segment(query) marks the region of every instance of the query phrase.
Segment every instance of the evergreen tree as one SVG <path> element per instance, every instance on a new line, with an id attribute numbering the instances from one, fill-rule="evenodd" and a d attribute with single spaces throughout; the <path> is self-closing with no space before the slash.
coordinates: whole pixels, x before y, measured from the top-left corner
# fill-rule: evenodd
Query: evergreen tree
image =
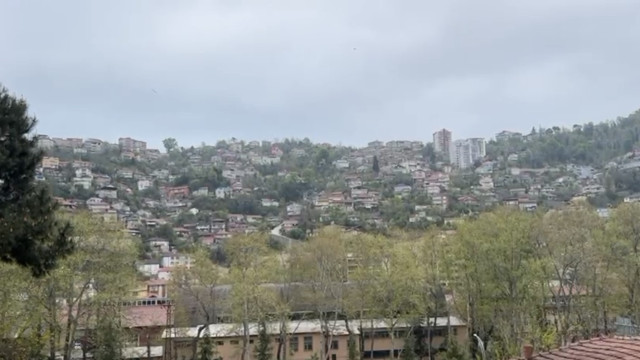
<path id="1" fill-rule="evenodd" d="M 272 350 L 270 342 L 270 338 L 267 332 L 266 324 L 263 320 L 259 325 L 258 341 L 254 351 L 255 351 L 255 356 L 256 360 L 272 360 Z"/>
<path id="2" fill-rule="evenodd" d="M 359 359 L 358 345 L 357 344 L 356 337 L 354 334 L 350 334 L 348 340 L 347 347 L 348 345 L 348 360 L 355 360 Z"/>
<path id="3" fill-rule="evenodd" d="M 446 345 L 446 351 L 444 355 L 443 359 L 448 360 L 464 360 L 468 358 L 463 350 L 454 339 L 448 338 Z"/>
<path id="4" fill-rule="evenodd" d="M 215 348 L 215 345 L 211 338 L 209 331 L 207 326 L 204 334 L 200 350 L 199 360 L 215 360 L 217 352 Z"/>
<path id="5" fill-rule="evenodd" d="M 410 332 L 408 336 L 405 338 L 404 343 L 403 349 L 400 358 L 403 360 L 415 360 L 417 359 L 415 349 L 415 336 Z"/>
<path id="6" fill-rule="evenodd" d="M 373 172 L 376 174 L 378 174 L 380 170 L 379 166 L 379 162 L 377 157 L 378 156 L 374 155 L 373 162 Z"/>
<path id="7" fill-rule="evenodd" d="M 59 221 L 55 214 L 57 206 L 46 186 L 38 184 L 35 179 L 36 169 L 44 153 L 37 148 L 37 138 L 30 135 L 36 123 L 36 119 L 27 115 L 28 106 L 24 100 L 20 100 L 9 94 L 5 88 L 0 87 L 0 261 L 19 264 L 30 269 L 35 276 L 40 276 L 54 268 L 58 259 L 70 253 L 73 248 L 70 238 L 70 225 Z"/>

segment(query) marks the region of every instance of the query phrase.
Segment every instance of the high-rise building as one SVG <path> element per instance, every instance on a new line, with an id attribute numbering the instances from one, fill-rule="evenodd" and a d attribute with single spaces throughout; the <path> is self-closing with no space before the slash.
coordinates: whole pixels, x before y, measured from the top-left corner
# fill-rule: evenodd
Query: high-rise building
<path id="1" fill-rule="evenodd" d="M 450 149 L 450 161 L 452 165 L 459 169 L 465 169 L 471 167 L 475 161 L 483 158 L 486 154 L 486 146 L 484 138 L 471 138 L 469 139 L 457 140 L 452 142 Z"/>
<path id="2" fill-rule="evenodd" d="M 443 128 L 442 130 L 436 131 L 433 135 L 434 150 L 438 153 L 442 153 L 447 157 L 449 157 L 452 138 L 452 132 L 447 130 Z"/>

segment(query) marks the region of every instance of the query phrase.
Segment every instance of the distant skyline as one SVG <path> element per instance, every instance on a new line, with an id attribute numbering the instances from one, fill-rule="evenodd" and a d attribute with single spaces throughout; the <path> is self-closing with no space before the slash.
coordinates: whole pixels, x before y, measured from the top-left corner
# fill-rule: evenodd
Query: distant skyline
<path id="1" fill-rule="evenodd" d="M 186 2 L 155 0 L 94 2 L 79 0 L 57 2 L 0 0 L 0 23 L 4 32 L 0 65 L 0 83 L 29 102 L 31 113 L 39 118 L 38 133 L 66 137 L 95 137 L 112 142 L 127 136 L 147 141 L 151 146 L 162 148 L 162 139 L 174 136 L 183 147 L 235 137 L 246 141 L 309 137 L 312 141 L 362 147 L 369 141 L 410 140 L 431 141 L 433 132 L 445 127 L 453 132 L 453 138 L 490 137 L 503 130 L 527 132 L 533 127 L 565 126 L 614 119 L 640 109 L 640 49 L 637 44 L 640 27 L 640 2 L 633 0 L 446 1 L 434 2 L 411 0 L 402 2 L 357 0 L 347 2 L 332 0 L 300 2 L 288 1 L 248 2 L 231 0 Z"/>

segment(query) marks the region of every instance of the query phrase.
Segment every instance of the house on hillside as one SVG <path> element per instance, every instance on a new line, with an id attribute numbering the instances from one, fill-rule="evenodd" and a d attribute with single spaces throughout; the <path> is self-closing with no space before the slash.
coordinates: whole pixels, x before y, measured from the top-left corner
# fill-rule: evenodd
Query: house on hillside
<path id="1" fill-rule="evenodd" d="M 107 185 L 98 189 L 96 192 L 97 197 L 104 199 L 117 199 L 118 197 L 117 193 L 117 189 L 115 186 L 111 185 Z"/>

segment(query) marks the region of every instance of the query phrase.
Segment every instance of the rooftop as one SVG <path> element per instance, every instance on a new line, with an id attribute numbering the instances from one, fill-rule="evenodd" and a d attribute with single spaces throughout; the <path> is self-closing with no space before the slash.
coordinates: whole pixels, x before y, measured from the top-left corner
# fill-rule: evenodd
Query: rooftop
<path id="1" fill-rule="evenodd" d="M 578 342 L 573 344 L 546 352 L 535 354 L 527 360 L 540 360 L 544 359 L 555 360 L 579 360 L 596 360 L 622 359 L 627 360 L 640 359 L 640 337 L 614 337 L 606 338 L 602 337 Z M 521 357 L 517 359 L 525 359 Z"/>

